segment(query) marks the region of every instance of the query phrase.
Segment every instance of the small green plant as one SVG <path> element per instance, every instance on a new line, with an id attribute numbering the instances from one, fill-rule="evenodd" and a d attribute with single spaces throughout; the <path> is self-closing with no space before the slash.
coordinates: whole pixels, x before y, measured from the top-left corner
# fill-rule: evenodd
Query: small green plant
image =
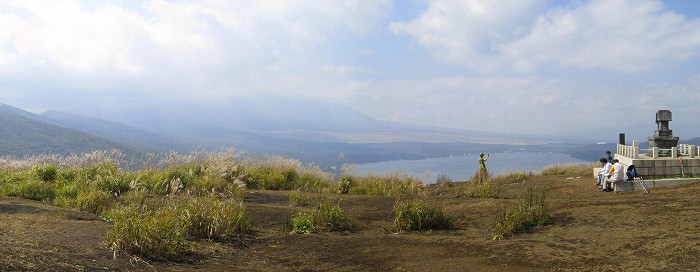
<path id="1" fill-rule="evenodd" d="M 438 207 L 423 200 L 410 200 L 406 201 L 398 201 L 395 206 L 394 210 L 395 216 L 395 222 L 396 228 L 400 231 L 427 231 L 451 229 L 453 226 L 452 221 L 445 213 L 444 208 Z"/>
<path id="2" fill-rule="evenodd" d="M 310 233 L 313 228 L 313 218 L 311 215 L 303 213 L 299 213 L 291 219 L 288 227 L 291 233 L 302 234 L 306 234 Z"/>
<path id="3" fill-rule="evenodd" d="M 350 189 L 354 182 L 354 180 L 352 176 L 342 176 L 337 185 L 338 193 L 341 194 L 348 194 L 350 191 Z"/>
<path id="4" fill-rule="evenodd" d="M 495 240 L 499 240 L 518 232 L 521 232 L 535 226 L 543 226 L 548 224 L 552 221 L 552 217 L 548 212 L 546 208 L 545 197 L 544 191 L 535 190 L 531 187 L 528 187 L 525 197 L 520 200 L 517 206 L 499 213 L 495 221 L 495 227 L 496 233 L 493 238 Z"/>

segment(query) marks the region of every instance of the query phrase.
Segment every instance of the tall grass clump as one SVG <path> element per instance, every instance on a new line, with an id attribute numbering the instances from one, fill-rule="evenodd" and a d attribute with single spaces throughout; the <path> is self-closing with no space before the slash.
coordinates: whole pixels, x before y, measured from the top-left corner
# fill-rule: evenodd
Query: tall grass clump
<path id="1" fill-rule="evenodd" d="M 246 184 L 248 188 L 254 189 L 281 190 L 295 190 L 314 191 L 318 192 L 332 187 L 333 174 L 322 171 L 318 166 L 312 165 L 304 165 L 298 160 L 276 156 L 262 159 L 241 161 L 244 169 L 243 180 Z"/>
<path id="2" fill-rule="evenodd" d="M 544 167 L 541 173 L 543 176 L 552 175 L 579 175 L 577 176 L 589 175 L 593 166 L 592 164 L 569 164 L 567 165 L 552 165 Z"/>
<path id="3" fill-rule="evenodd" d="M 341 180 L 339 191 L 357 195 L 390 196 L 409 196 L 416 195 L 423 187 L 421 181 L 412 176 L 403 173 L 393 172 L 394 173 L 381 174 L 379 175 L 370 173 L 365 177 L 360 177 L 344 176 Z"/>
<path id="4" fill-rule="evenodd" d="M 495 185 L 491 180 L 490 174 L 487 171 L 477 170 L 473 177 L 465 184 L 460 188 L 458 194 L 468 197 L 477 198 L 494 198 L 499 196 L 501 192 L 501 189 Z"/>
<path id="5" fill-rule="evenodd" d="M 192 252 L 192 243 L 187 240 L 186 231 L 183 227 L 179 217 L 173 209 L 162 209 L 152 210 L 144 206 L 134 205 L 129 205 L 113 210 L 113 227 L 107 234 L 107 241 L 113 251 L 118 252 L 124 252 L 146 258 L 156 260 L 178 260 L 182 257 Z"/>
<path id="6" fill-rule="evenodd" d="M 552 221 L 552 217 L 547 210 L 545 199 L 545 192 L 528 187 L 525 197 L 520 199 L 517 206 L 499 213 L 496 218 L 495 225 L 496 235 L 492 238 L 495 240 L 503 239 L 515 233 L 524 231 L 535 226 L 543 226 L 548 224 Z"/>
<path id="7" fill-rule="evenodd" d="M 317 202 L 311 213 L 299 213 L 292 218 L 286 226 L 286 230 L 292 233 L 308 233 L 314 231 L 338 231 L 351 230 L 355 229 L 355 223 L 350 217 L 346 216 L 339 203 L 334 203 L 327 199 L 322 199 Z"/>
<path id="8" fill-rule="evenodd" d="M 237 236 L 250 230 L 251 226 L 250 222 L 241 203 L 218 198 L 214 196 L 206 197 L 178 197 L 168 198 L 158 205 L 153 206 L 132 204 L 116 208 L 113 212 L 113 228 L 108 232 L 107 241 L 114 252 L 124 252 L 151 259 L 160 260 L 179 260 L 192 252 L 192 240 L 204 238 L 213 239 L 221 239 Z"/>
<path id="9" fill-rule="evenodd" d="M 447 216 L 443 208 L 427 202 L 423 200 L 413 200 L 398 201 L 394 207 L 395 221 L 396 228 L 400 231 L 426 231 L 451 229 L 453 226 L 452 220 Z"/>

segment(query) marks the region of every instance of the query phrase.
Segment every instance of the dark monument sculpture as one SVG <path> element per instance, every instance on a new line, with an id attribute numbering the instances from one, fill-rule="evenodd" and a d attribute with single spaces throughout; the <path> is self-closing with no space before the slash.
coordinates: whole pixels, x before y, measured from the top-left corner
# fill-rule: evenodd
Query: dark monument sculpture
<path id="1" fill-rule="evenodd" d="M 658 157 L 671 157 L 671 147 L 677 147 L 679 139 L 679 137 L 674 137 L 671 130 L 669 128 L 669 122 L 672 121 L 672 114 L 670 110 L 659 110 L 656 114 L 656 122 L 658 126 L 657 130 L 655 132 L 654 136 L 649 137 L 650 148 L 657 147 L 659 150 Z M 653 156 L 653 151 L 651 150 L 646 154 L 649 156 Z"/>

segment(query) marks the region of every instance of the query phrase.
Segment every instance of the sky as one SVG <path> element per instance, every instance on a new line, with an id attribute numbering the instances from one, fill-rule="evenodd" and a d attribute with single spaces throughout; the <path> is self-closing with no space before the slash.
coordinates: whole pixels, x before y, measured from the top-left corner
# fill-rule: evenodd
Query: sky
<path id="1" fill-rule="evenodd" d="M 486 131 L 549 135 L 578 133 L 585 131 L 615 131 L 614 136 L 628 124 L 646 124 L 653 135 L 655 111 L 669 108 L 674 114 L 673 130 L 682 137 L 700 136 L 696 118 L 700 113 L 700 8 L 694 1 L 623 0 L 561 1 L 529 0 L 498 1 L 494 0 L 330 0 L 184 1 L 12 0 L 0 2 L 0 102 L 35 112 L 47 110 L 74 110 L 89 115 L 91 109 L 124 105 L 197 101 L 204 103 L 254 95 L 269 95 L 311 99 L 349 105 L 377 119 L 413 124 Z"/>

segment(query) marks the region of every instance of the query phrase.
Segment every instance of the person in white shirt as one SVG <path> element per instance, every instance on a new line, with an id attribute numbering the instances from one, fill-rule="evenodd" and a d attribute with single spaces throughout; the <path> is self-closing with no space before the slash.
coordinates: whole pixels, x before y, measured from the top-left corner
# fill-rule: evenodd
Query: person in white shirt
<path id="1" fill-rule="evenodd" d="M 603 168 L 598 174 L 598 178 L 596 184 L 599 188 L 602 188 L 604 181 L 604 180 L 609 172 L 610 172 L 610 168 L 612 167 L 612 163 L 605 158 L 602 158 L 598 161 L 600 161 Z"/>
<path id="2" fill-rule="evenodd" d="M 612 183 L 620 182 L 623 181 L 624 177 L 624 166 L 618 162 L 620 161 L 614 158 L 612 167 L 611 167 L 608 175 L 603 184 L 603 188 L 601 188 L 601 191 L 607 192 L 612 191 Z"/>

